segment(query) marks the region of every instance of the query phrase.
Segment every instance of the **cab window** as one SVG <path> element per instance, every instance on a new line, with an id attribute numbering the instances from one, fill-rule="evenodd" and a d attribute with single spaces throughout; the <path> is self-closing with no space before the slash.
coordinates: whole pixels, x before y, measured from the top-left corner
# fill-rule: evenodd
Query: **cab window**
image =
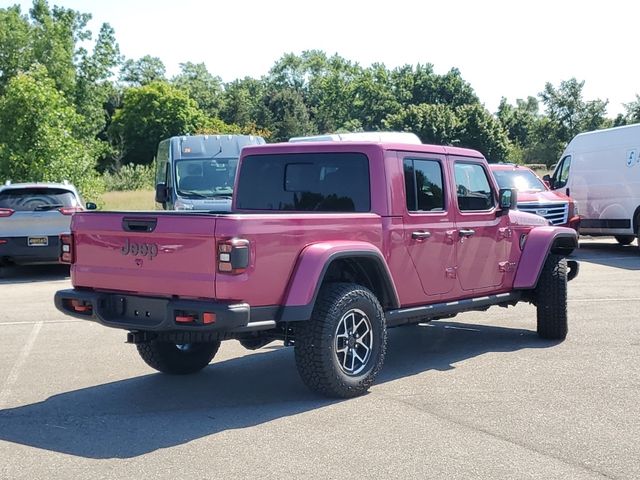
<path id="1" fill-rule="evenodd" d="M 495 202 L 494 197 L 486 171 L 480 164 L 461 162 L 457 162 L 454 167 L 455 171 L 455 176 L 458 206 L 460 211 L 476 211 L 489 210 L 495 206 Z"/>
<path id="2" fill-rule="evenodd" d="M 445 209 L 443 190 L 443 185 L 442 168 L 439 162 L 434 160 L 412 159 L 405 159 L 403 163 L 404 169 L 407 211 L 412 212 L 419 212 L 442 211 Z"/>

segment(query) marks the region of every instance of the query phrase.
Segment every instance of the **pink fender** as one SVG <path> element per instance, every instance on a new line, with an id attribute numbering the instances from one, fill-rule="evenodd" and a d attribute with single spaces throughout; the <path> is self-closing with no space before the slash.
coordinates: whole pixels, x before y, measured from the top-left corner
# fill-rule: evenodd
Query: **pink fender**
<path id="1" fill-rule="evenodd" d="M 284 304 L 287 307 L 312 305 L 325 272 L 332 260 L 342 257 L 364 257 L 375 258 L 384 270 L 388 280 L 388 286 L 392 290 L 396 305 L 398 297 L 397 292 L 391 280 L 391 274 L 380 250 L 370 243 L 357 241 L 333 241 L 308 245 L 301 253 L 290 281 Z"/>
<path id="2" fill-rule="evenodd" d="M 543 226 L 545 227 L 536 227 L 529 231 L 520 260 L 514 282 L 514 289 L 530 289 L 535 288 L 542 268 L 550 252 L 562 253 L 562 250 L 570 250 L 578 246 L 577 235 L 575 230 L 565 227 L 561 227 Z"/>

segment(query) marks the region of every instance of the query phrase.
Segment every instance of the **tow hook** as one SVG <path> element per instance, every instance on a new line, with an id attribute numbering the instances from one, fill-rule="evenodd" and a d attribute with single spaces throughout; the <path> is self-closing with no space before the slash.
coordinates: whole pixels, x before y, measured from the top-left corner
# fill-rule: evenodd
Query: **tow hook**
<path id="1" fill-rule="evenodd" d="M 578 275 L 579 269 L 579 263 L 575 260 L 567 260 L 567 266 L 569 270 L 567 276 L 567 281 L 571 281 L 572 280 Z"/>

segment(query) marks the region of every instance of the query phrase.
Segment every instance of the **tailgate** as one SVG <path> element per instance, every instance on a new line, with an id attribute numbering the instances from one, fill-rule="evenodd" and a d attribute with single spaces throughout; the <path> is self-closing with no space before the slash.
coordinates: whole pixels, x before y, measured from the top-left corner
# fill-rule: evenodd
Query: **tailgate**
<path id="1" fill-rule="evenodd" d="M 208 214 L 164 213 L 92 212 L 74 215 L 72 223 L 75 257 L 71 270 L 73 287 L 87 287 L 95 289 L 122 291 L 150 295 L 174 295 L 192 297 L 215 298 L 216 245 L 214 236 L 216 216 Z"/>
<path id="2" fill-rule="evenodd" d="M 7 237 L 24 237 L 37 235 L 44 236 L 56 236 L 70 231 L 71 215 L 64 215 L 57 210 L 52 211 L 17 211 L 8 217 L 0 218 L 0 235 Z"/>

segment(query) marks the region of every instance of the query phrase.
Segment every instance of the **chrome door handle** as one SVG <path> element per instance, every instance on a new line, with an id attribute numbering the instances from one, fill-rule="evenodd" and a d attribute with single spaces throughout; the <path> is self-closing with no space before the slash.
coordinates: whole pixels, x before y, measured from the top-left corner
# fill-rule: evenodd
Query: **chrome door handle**
<path id="1" fill-rule="evenodd" d="M 460 237 L 470 237 L 474 235 L 475 234 L 475 230 L 471 229 L 462 229 L 458 231 Z"/>
<path id="2" fill-rule="evenodd" d="M 427 231 L 415 231 L 413 232 L 412 233 L 412 239 L 415 239 L 420 240 L 429 238 L 431 235 L 431 233 Z"/>

